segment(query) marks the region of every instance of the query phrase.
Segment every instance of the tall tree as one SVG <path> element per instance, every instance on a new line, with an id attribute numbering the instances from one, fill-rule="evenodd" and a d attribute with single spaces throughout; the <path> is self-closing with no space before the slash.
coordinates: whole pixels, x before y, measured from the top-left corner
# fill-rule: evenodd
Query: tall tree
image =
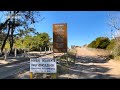
<path id="1" fill-rule="evenodd" d="M 120 12 L 116 11 L 116 12 L 109 13 L 109 17 L 108 24 L 110 25 L 111 29 L 111 36 L 112 34 L 114 41 L 115 39 L 115 44 L 113 49 L 112 52 L 114 56 L 120 56 Z"/>
<path id="2" fill-rule="evenodd" d="M 48 47 L 49 44 L 51 39 L 49 35 L 46 33 L 38 33 L 37 35 L 32 38 L 34 38 L 34 42 L 33 42 L 35 46 L 36 44 L 36 46 L 39 50 L 39 47 L 46 48 L 44 47 Z"/>
<path id="3" fill-rule="evenodd" d="M 31 32 L 33 31 L 30 31 L 34 29 L 30 29 L 30 25 L 38 22 L 43 20 L 45 18 L 42 18 L 39 11 L 7 11 L 3 14 L 8 17 L 6 18 L 4 17 L 5 22 L 4 20 L 1 26 L 0 24 L 0 31 L 4 30 L 3 29 L 8 27 L 7 32 L 7 34 L 3 42 L 1 49 L 2 52 L 4 48 L 7 40 L 9 37 L 10 47 L 10 51 L 12 51 L 14 40 L 14 36 L 19 35 L 22 33 L 18 31 L 21 30 L 25 33 L 22 34 L 26 34 Z"/>
<path id="4" fill-rule="evenodd" d="M 111 28 L 111 38 L 112 36 L 115 40 L 119 41 L 120 33 L 120 12 L 115 12 L 113 13 L 109 13 L 108 15 L 109 21 L 108 19 L 108 24 Z"/>

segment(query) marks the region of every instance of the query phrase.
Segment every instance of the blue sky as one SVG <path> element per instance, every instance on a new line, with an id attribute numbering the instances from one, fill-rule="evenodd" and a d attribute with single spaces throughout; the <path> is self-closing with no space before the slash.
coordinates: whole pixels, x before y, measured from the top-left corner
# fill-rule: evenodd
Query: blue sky
<path id="1" fill-rule="evenodd" d="M 37 32 L 46 32 L 50 35 L 51 39 L 53 36 L 53 32 L 52 28 L 53 24 L 60 23 L 67 23 L 67 30 L 68 34 L 67 32 L 68 40 L 68 47 L 70 47 L 72 45 L 76 45 L 81 46 L 85 44 L 88 44 L 96 38 L 100 36 L 110 36 L 110 27 L 107 25 L 108 15 L 109 12 L 107 11 L 41 11 L 41 16 L 46 18 L 42 20 L 44 21 L 38 22 L 40 23 L 35 24 L 35 28 Z M 0 16 L 3 17 L 5 16 Z"/>
<path id="2" fill-rule="evenodd" d="M 68 47 L 70 47 L 72 45 L 76 45 L 81 46 L 85 44 L 88 44 L 97 37 L 102 36 L 109 36 L 110 28 L 107 24 L 106 21 L 107 23 L 108 17 L 108 12 L 106 11 L 41 11 L 41 16 L 46 18 L 41 22 L 35 25 L 36 30 L 39 32 L 45 32 L 49 33 L 50 37 L 54 36 L 53 35 L 52 25 L 58 23 L 67 23 L 68 40 Z"/>

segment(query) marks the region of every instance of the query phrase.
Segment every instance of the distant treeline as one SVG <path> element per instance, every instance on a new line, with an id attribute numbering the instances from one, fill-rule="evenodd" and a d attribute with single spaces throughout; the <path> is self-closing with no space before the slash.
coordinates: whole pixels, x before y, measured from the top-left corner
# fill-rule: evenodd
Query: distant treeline
<path id="1" fill-rule="evenodd" d="M 37 33 L 37 34 L 33 36 L 29 35 L 27 35 L 24 37 L 23 38 L 19 37 L 15 37 L 14 40 L 14 44 L 13 48 L 16 48 L 21 50 L 22 49 L 26 49 L 24 50 L 29 49 L 31 51 L 39 51 L 41 46 L 41 50 L 44 51 L 46 46 L 47 50 L 48 50 L 49 47 L 52 46 L 52 42 L 50 42 L 51 39 L 49 35 L 47 34 L 49 33 Z M 9 50 L 10 49 L 9 40 L 7 40 L 5 47 L 5 49 Z"/>
<path id="2" fill-rule="evenodd" d="M 118 41 L 119 37 L 114 39 L 112 39 L 110 40 L 109 38 L 105 37 L 99 37 L 94 40 L 89 44 L 88 45 L 89 48 L 95 48 L 108 50 L 112 51 L 112 55 L 116 57 L 116 56 L 120 56 L 120 48 L 119 39 Z"/>

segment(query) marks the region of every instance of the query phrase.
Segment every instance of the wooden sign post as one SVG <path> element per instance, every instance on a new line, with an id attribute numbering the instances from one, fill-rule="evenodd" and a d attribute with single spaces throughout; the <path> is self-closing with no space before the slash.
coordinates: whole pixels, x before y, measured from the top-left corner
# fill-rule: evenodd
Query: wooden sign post
<path id="1" fill-rule="evenodd" d="M 53 57 L 55 61 L 55 58 L 54 53 L 65 53 L 63 54 L 67 53 L 67 24 L 66 23 L 63 23 L 59 24 L 53 24 Z M 52 75 L 53 78 L 57 78 L 57 74 L 58 73 Z"/>

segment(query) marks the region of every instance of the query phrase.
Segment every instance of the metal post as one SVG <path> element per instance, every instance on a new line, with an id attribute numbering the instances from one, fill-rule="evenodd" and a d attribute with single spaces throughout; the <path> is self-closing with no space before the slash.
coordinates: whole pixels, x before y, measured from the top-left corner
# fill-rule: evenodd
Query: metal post
<path id="1" fill-rule="evenodd" d="M 56 79 L 57 77 L 57 73 L 53 73 L 51 76 L 52 79 Z"/>
<path id="2" fill-rule="evenodd" d="M 33 79 L 33 72 L 30 72 L 30 79 Z"/>
<path id="3" fill-rule="evenodd" d="M 52 74 L 51 77 L 52 79 L 57 79 L 57 72 Z M 53 58 L 55 62 L 55 56 L 54 56 L 54 51 L 53 51 Z M 53 48 L 52 48 L 53 49 Z M 56 65 L 57 65 L 57 64 Z M 57 66 L 56 66 L 57 67 Z"/>

